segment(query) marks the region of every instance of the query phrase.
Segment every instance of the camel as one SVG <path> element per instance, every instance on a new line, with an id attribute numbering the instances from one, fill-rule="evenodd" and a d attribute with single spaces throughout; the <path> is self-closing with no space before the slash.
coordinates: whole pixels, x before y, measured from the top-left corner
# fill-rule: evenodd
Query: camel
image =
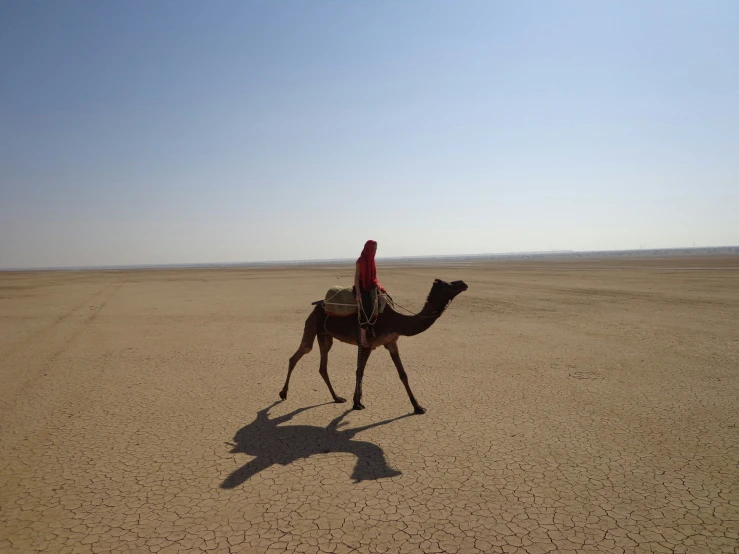
<path id="1" fill-rule="evenodd" d="M 462 281 L 446 282 L 436 278 L 424 306 L 420 313 L 413 315 L 403 315 L 394 310 L 390 301 L 378 318 L 374 326 L 374 333 L 367 331 L 369 348 L 362 347 L 359 337 L 359 327 L 356 315 L 342 316 L 331 316 L 326 314 L 323 301 L 314 302 L 314 309 L 305 322 L 304 333 L 299 347 L 289 361 L 289 366 L 285 384 L 279 395 L 282 400 L 286 399 L 291 375 L 298 361 L 312 350 L 314 341 L 317 336 L 320 352 L 320 365 L 319 372 L 326 384 L 335 403 L 345 403 L 345 398 L 337 396 L 329 379 L 327 368 L 328 354 L 335 339 L 348 344 L 358 346 L 358 356 L 355 391 L 353 401 L 353 410 L 360 410 L 366 408 L 362 403 L 362 381 L 367 360 L 374 349 L 383 346 L 388 350 L 411 402 L 416 414 L 423 414 L 427 411 L 418 403 L 411 390 L 408 379 L 400 358 L 397 342 L 400 336 L 414 336 L 427 330 L 442 315 L 449 304 L 457 295 L 467 290 L 468 286 Z"/>

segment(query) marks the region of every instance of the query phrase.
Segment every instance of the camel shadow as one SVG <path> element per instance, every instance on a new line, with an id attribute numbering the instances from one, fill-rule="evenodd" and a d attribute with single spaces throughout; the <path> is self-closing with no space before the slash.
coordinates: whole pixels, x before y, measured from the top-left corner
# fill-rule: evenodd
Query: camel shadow
<path id="1" fill-rule="evenodd" d="M 287 465 L 297 460 L 319 454 L 337 452 L 353 454 L 357 459 L 351 476 L 355 483 L 366 480 L 371 480 L 397 476 L 402 473 L 389 466 L 382 449 L 373 443 L 353 440 L 354 435 L 362 431 L 414 415 L 408 414 L 352 429 L 338 430 L 347 423 L 341 421 L 352 410 L 348 410 L 330 422 L 326 428 L 315 426 L 301 425 L 279 426 L 303 411 L 325 405 L 321 404 L 297 409 L 285 415 L 270 419 L 268 415 L 269 410 L 281 402 L 279 401 L 259 411 L 255 420 L 238 431 L 235 436 L 231 453 L 243 453 L 255 458 L 229 475 L 219 487 L 226 489 L 232 489 L 242 484 L 253 476 L 275 464 Z"/>

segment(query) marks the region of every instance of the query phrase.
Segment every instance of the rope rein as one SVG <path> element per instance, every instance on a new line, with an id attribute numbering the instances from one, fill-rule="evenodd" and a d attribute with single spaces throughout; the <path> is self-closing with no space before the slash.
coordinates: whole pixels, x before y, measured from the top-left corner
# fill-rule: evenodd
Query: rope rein
<path id="1" fill-rule="evenodd" d="M 436 310 L 429 315 L 423 315 L 419 312 L 417 313 L 397 303 L 388 292 L 382 293 L 386 298 L 389 305 L 394 309 L 399 308 L 407 313 L 411 316 L 426 319 L 434 319 L 440 317 L 443 311 L 445 311 L 454 299 L 449 300 L 440 310 Z M 360 326 L 364 323 L 369 324 L 372 316 L 367 316 L 361 297 L 358 308 L 358 318 Z M 325 304 L 330 303 L 339 306 L 356 306 L 356 304 L 340 303 L 330 301 L 342 291 L 338 291 L 329 298 L 325 300 Z M 378 308 L 379 300 L 379 294 L 374 294 L 374 304 L 372 314 L 376 313 L 374 308 Z M 328 332 L 326 327 L 329 316 L 327 313 L 324 322 L 324 330 Z M 364 320 L 361 319 L 364 315 Z"/>
<path id="2" fill-rule="evenodd" d="M 392 309 L 397 307 L 403 310 L 412 316 L 421 318 L 426 319 L 431 319 L 440 317 L 441 313 L 451 304 L 452 300 L 447 301 L 447 302 L 441 310 L 436 310 L 430 315 L 423 315 L 419 312 L 420 313 L 415 313 L 399 304 L 388 294 L 386 292 L 386 295 L 390 302 Z"/>

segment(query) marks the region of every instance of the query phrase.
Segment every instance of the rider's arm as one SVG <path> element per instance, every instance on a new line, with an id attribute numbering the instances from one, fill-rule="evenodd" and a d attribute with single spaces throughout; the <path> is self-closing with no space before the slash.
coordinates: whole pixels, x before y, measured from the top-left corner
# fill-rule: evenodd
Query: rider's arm
<path id="1" fill-rule="evenodd" d="M 359 262 L 357 262 L 355 268 L 354 284 L 355 290 L 355 294 L 358 301 L 361 296 L 360 289 L 359 283 L 360 285 L 360 266 Z"/>

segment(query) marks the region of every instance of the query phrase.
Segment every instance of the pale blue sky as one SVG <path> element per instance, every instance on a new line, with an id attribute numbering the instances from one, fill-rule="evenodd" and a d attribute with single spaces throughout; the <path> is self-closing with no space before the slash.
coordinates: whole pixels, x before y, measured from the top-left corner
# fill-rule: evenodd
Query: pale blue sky
<path id="1" fill-rule="evenodd" d="M 367 237 L 380 241 L 378 256 L 453 254 L 559 249 L 598 249 L 739 244 L 739 1 L 719 1 L 359 1 L 66 1 L 4 0 L 0 12 L 0 267 L 26 267 L 244 261 L 357 257 Z"/>

